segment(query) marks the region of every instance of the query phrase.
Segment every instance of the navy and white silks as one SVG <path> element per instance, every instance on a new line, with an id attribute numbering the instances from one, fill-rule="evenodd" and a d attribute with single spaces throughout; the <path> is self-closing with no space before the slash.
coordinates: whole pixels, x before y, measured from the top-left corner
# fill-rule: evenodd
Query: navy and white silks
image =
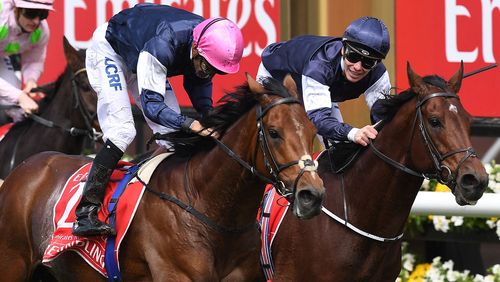
<path id="1" fill-rule="evenodd" d="M 341 38 L 307 35 L 296 37 L 288 41 L 270 44 L 262 53 L 262 61 L 257 76 L 257 81 L 266 76 L 271 76 L 281 81 L 287 73 L 291 74 L 297 84 L 298 89 L 302 96 L 305 109 L 310 119 L 317 128 L 318 134 L 328 139 L 342 141 L 354 141 L 354 136 L 358 129 L 343 122 L 337 103 L 343 101 L 357 98 L 364 93 L 366 103 L 371 110 L 377 106 L 376 101 L 384 98 L 384 95 L 388 94 L 391 87 L 388 72 L 383 64 L 379 63 L 360 81 L 353 83 L 348 81 L 343 74 L 344 62 L 341 52 L 342 44 Z M 377 121 L 378 117 L 372 115 L 372 120 Z"/>
<path id="2" fill-rule="evenodd" d="M 109 22 L 97 28 L 93 35 L 91 46 L 87 50 L 86 65 L 90 83 L 98 95 L 98 118 L 104 134 L 104 141 L 109 139 L 124 152 L 135 136 L 135 131 L 128 91 L 129 89 L 137 105 L 141 108 L 148 124 L 155 133 L 166 133 L 188 127 L 193 120 L 180 114 L 179 104 L 167 78 L 183 74 L 183 84 L 195 109 L 203 114 L 212 108 L 212 83 L 210 78 L 202 79 L 197 77 L 191 59 L 192 36 L 194 27 L 203 21 L 202 17 L 174 7 L 146 3 L 137 5 L 130 9 L 124 10 L 111 18 Z"/>

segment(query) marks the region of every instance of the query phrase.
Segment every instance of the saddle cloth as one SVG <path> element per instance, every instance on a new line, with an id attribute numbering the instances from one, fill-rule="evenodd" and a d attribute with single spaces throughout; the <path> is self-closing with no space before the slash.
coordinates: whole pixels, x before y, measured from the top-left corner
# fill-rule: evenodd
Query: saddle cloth
<path id="1" fill-rule="evenodd" d="M 46 250 L 45 250 L 42 262 L 50 266 L 50 262 L 63 252 L 68 251 L 74 251 L 79 255 L 93 268 L 107 278 L 108 276 L 105 263 L 105 253 L 107 236 L 80 237 L 72 234 L 72 226 L 75 219 L 75 209 L 81 197 L 83 189 L 91 165 L 90 163 L 83 166 L 72 175 L 66 183 L 61 194 L 54 207 L 53 217 L 54 233 Z M 129 227 L 136 212 L 145 189 L 144 185 L 134 177 L 127 185 L 117 203 L 115 207 L 116 218 L 115 227 L 117 234 L 115 240 L 114 250 L 115 261 L 119 264 L 118 257 L 120 245 Z M 113 173 L 107 186 L 104 201 L 102 207 L 98 213 L 99 220 L 106 221 L 109 215 L 107 208 L 120 180 L 124 177 L 127 170 L 124 168 L 132 164 L 120 161 L 117 168 Z M 138 174 L 143 181 L 147 184 L 156 166 L 170 154 L 162 154 L 152 159 L 140 167 Z"/>
<path id="2" fill-rule="evenodd" d="M 10 123 L 0 126 L 0 142 L 3 139 L 10 129 L 14 124 L 15 123 Z"/>

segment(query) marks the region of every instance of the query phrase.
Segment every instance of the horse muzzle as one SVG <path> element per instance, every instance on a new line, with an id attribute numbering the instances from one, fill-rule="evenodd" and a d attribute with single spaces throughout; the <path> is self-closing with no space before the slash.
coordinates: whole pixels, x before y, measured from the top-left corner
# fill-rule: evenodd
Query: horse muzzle
<path id="1" fill-rule="evenodd" d="M 467 205 L 475 205 L 477 201 L 481 198 L 488 185 L 488 175 L 481 163 L 481 168 L 471 169 L 466 169 L 466 172 L 458 175 L 456 186 L 454 190 L 454 193 L 456 201 L 460 206 Z"/>
<path id="2" fill-rule="evenodd" d="M 322 185 L 320 189 L 312 187 L 304 187 L 296 191 L 293 202 L 293 211 L 294 215 L 301 219 L 309 219 L 317 215 L 321 212 L 321 208 L 325 197 L 325 190 Z"/>

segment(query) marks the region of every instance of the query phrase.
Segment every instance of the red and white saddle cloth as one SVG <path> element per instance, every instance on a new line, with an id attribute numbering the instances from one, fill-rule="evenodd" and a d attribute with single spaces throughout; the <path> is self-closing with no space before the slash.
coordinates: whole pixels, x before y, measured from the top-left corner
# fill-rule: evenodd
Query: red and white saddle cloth
<path id="1" fill-rule="evenodd" d="M 10 129 L 14 124 L 15 123 L 10 123 L 0 126 L 0 142 L 3 139 Z"/>
<path id="2" fill-rule="evenodd" d="M 45 252 L 43 258 L 43 263 L 48 264 L 59 255 L 66 251 L 73 251 L 80 255 L 87 263 L 107 278 L 107 274 L 104 261 L 107 236 L 98 236 L 89 238 L 76 236 L 72 234 L 72 226 L 75 219 L 75 209 L 80 200 L 84 184 L 88 174 L 91 164 L 89 163 L 82 167 L 69 178 L 54 208 L 54 215 L 53 222 L 55 231 Z M 119 247 L 131 223 L 145 189 L 140 182 L 133 179 L 127 186 L 119 200 L 116 207 L 116 243 L 114 252 L 117 262 Z M 123 177 L 126 171 L 118 169 L 114 171 L 111 177 L 111 182 L 107 185 L 103 207 L 98 213 L 99 220 L 106 221 L 108 214 L 107 206 L 119 182 Z M 127 163 L 120 163 L 119 166 L 130 165 Z"/>

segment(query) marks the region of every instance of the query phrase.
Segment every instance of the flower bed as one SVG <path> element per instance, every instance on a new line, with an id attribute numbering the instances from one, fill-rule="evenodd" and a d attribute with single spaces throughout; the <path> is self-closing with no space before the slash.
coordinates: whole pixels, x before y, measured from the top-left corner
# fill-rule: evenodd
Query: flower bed
<path id="1" fill-rule="evenodd" d="M 415 216 L 411 215 L 408 221 L 406 233 L 406 237 L 413 238 L 428 239 L 438 241 L 452 241 L 457 240 L 482 242 L 481 241 L 500 241 L 500 222 L 498 217 L 482 218 L 432 215 L 426 216 Z M 417 256 L 408 252 L 408 243 L 404 242 L 402 251 L 402 269 L 397 281 L 404 282 L 450 282 L 454 281 L 459 282 L 500 282 L 500 264 L 495 264 L 487 269 L 487 275 L 474 274 L 467 270 L 461 271 L 454 269 L 455 264 L 451 259 L 443 262 L 440 256 L 435 257 L 431 262 L 425 262 Z M 500 193 L 500 165 L 493 162 L 490 164 L 485 164 L 485 168 L 489 176 L 489 182 L 486 193 Z M 434 180 L 425 180 L 420 190 L 425 191 L 449 192 L 450 189 Z"/>

